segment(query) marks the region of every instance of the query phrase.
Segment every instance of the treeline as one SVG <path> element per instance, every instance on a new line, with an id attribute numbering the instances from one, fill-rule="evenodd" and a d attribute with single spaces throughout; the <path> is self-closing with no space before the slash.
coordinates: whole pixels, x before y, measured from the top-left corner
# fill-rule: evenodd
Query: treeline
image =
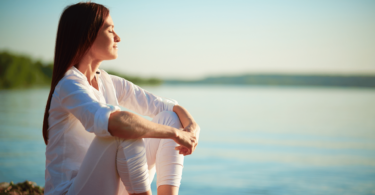
<path id="1" fill-rule="evenodd" d="M 165 83 L 170 84 L 199 84 L 222 85 L 255 85 L 288 86 L 328 86 L 351 87 L 375 87 L 375 75 L 371 76 L 371 75 L 364 76 L 366 75 L 277 75 L 265 74 L 261 75 L 251 74 L 246 75 L 236 76 L 227 76 L 209 77 L 204 79 L 198 80 L 185 81 L 179 80 L 166 80 Z"/>
<path id="2" fill-rule="evenodd" d="M 19 55 L 4 51 L 5 52 L 0 52 L 0 89 L 15 89 L 37 87 L 48 87 L 51 83 L 53 67 L 53 63 L 44 63 L 39 60 L 34 60 L 30 57 L 25 55 Z M 138 85 L 160 85 L 163 81 L 159 79 L 154 78 L 148 79 L 120 74 L 114 71 L 107 71 L 111 74 L 119 76 L 124 78 Z"/>
<path id="3" fill-rule="evenodd" d="M 17 55 L 7 52 L 0 52 L 0 89 L 28 88 L 38 86 L 47 86 L 50 84 L 52 76 L 52 63 L 43 63 L 38 60 L 33 60 L 29 57 L 24 55 Z"/>

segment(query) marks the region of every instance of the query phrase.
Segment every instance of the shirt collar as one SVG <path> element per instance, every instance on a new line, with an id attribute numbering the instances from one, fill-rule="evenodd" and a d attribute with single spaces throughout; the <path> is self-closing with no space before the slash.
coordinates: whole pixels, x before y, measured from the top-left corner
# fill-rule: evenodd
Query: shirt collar
<path id="1" fill-rule="evenodd" d="M 87 80 L 87 77 L 80 71 L 74 66 L 72 66 L 65 74 L 65 76 L 72 75 L 78 76 L 80 78 Z M 97 70 L 96 71 L 96 75 L 99 76 L 101 75 L 99 74 L 101 74 L 99 69 Z"/>

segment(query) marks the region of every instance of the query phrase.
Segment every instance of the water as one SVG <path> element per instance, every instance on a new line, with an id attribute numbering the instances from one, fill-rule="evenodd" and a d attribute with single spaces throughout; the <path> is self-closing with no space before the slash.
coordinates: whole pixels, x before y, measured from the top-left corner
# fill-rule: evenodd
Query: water
<path id="1" fill-rule="evenodd" d="M 289 194 L 305 194 L 309 195 L 328 194 L 375 194 L 375 89 L 369 89 L 276 87 L 202 86 L 163 86 L 146 88 L 150 91 L 161 96 L 175 99 L 190 111 L 202 129 L 198 148 L 194 154 L 185 158 L 185 164 L 180 194 Z M 26 180 L 36 181 L 40 185 L 44 185 L 45 149 L 41 129 L 45 103 L 48 93 L 47 89 L 32 89 L 30 90 L 4 90 L 0 92 L 0 181 L 8 181 L 20 182 Z"/>

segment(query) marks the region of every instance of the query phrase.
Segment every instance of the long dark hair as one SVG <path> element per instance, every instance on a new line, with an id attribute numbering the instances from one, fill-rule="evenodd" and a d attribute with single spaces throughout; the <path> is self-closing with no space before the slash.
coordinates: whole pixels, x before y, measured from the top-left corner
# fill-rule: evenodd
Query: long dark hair
<path id="1" fill-rule="evenodd" d="M 73 66 L 78 64 L 82 58 L 90 48 L 97 36 L 99 30 L 104 23 L 109 14 L 109 10 L 102 5 L 89 2 L 84 3 L 79 3 L 66 7 L 61 15 L 58 27 L 55 49 L 53 73 L 52 78 L 51 87 L 46 106 L 45 111 L 43 125 L 43 135 L 46 146 L 48 143 L 48 130 L 49 126 L 48 121 L 52 95 L 58 82 L 62 79 L 67 70 Z"/>

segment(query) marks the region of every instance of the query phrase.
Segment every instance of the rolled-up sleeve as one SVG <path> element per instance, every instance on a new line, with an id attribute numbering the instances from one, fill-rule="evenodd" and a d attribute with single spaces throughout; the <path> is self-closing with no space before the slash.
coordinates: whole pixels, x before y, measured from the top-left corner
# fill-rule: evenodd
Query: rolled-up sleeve
<path id="1" fill-rule="evenodd" d="M 86 84 L 73 79 L 65 79 L 59 86 L 58 91 L 58 95 L 60 102 L 61 106 L 76 117 L 80 121 L 87 131 L 92 132 L 101 137 L 108 137 L 112 135 L 108 131 L 108 122 L 110 114 L 115 111 L 120 110 L 119 107 L 107 104 L 101 103 L 97 100 L 95 96 L 91 90 L 88 90 L 90 86 Z"/>
<path id="2" fill-rule="evenodd" d="M 163 111 L 173 111 L 173 107 L 178 104 L 175 100 L 158 96 L 153 94 L 126 80 L 122 78 L 116 76 L 110 75 L 116 91 L 118 100 L 120 105 L 138 113 L 146 116 L 153 117 L 159 113 Z"/>

